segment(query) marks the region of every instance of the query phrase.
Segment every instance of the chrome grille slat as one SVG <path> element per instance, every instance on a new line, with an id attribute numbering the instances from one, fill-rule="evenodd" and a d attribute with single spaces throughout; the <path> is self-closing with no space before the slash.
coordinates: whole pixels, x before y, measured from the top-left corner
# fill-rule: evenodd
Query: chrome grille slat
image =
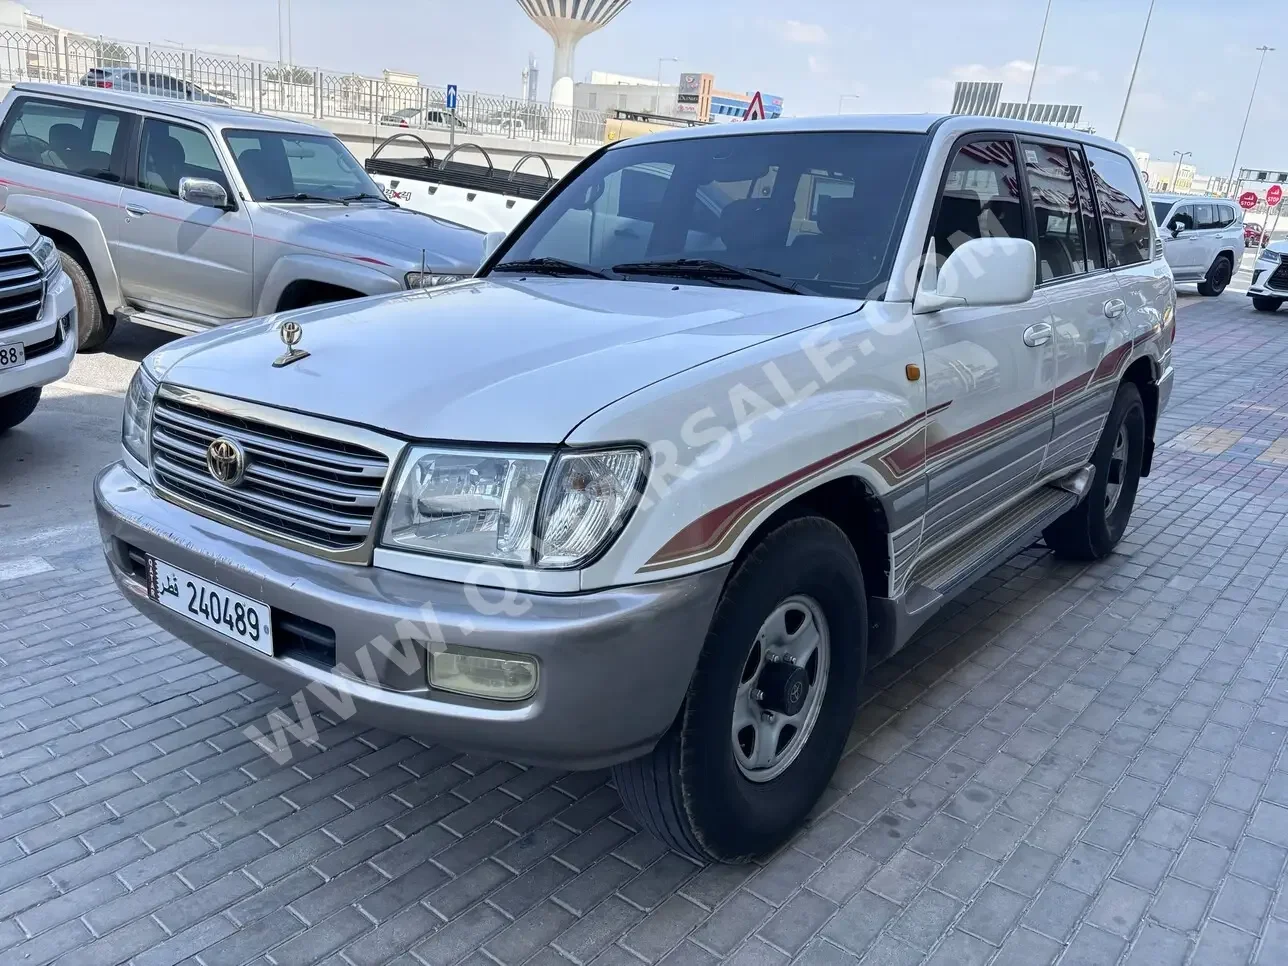
<path id="1" fill-rule="evenodd" d="M 43 304 L 46 281 L 41 270 L 27 250 L 0 252 L 0 330 L 15 328 L 37 321 Z"/>
<path id="2" fill-rule="evenodd" d="M 395 450 L 385 445 L 383 439 L 338 427 L 334 438 L 326 434 L 330 427 L 315 418 L 305 422 L 284 412 L 278 424 L 275 412 L 256 406 L 243 416 L 249 405 L 230 401 L 230 412 L 221 411 L 222 402 L 206 395 L 207 407 L 188 402 L 196 394 L 163 386 L 154 405 L 151 436 L 153 474 L 160 490 L 195 510 L 322 553 L 345 554 L 344 560 L 369 551 L 375 517 Z M 245 477 L 235 486 L 227 486 L 211 476 L 205 460 L 210 443 L 221 436 L 235 440 L 246 454 Z M 368 439 L 386 451 L 369 447 Z M 309 431 L 293 428 L 301 424 Z"/>

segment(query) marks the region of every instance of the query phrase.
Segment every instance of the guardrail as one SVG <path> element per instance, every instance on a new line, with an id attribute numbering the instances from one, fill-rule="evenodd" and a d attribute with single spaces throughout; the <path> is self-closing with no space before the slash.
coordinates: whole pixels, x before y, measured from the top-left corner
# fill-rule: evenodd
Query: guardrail
<path id="1" fill-rule="evenodd" d="M 123 90 L 189 98 L 195 89 L 232 105 L 260 113 L 281 113 L 316 118 L 338 118 L 417 129 L 448 130 L 446 87 L 395 84 L 379 78 L 276 63 L 155 44 L 140 44 L 68 33 L 0 30 L 0 81 L 28 81 L 80 85 L 92 69 L 109 70 L 113 84 Z M 456 126 L 460 134 L 479 133 L 508 139 L 576 144 L 599 144 L 604 138 L 606 115 L 602 112 L 461 90 L 458 95 Z"/>

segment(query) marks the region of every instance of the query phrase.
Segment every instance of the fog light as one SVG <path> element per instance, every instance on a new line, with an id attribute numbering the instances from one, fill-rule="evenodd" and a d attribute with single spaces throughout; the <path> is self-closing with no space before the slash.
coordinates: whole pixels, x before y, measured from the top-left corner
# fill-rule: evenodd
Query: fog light
<path id="1" fill-rule="evenodd" d="M 449 646 L 448 650 L 432 653 L 429 674 L 429 684 L 435 689 L 500 701 L 518 701 L 529 697 L 536 692 L 538 676 L 537 664 L 534 660 L 515 654 L 478 651 Z"/>

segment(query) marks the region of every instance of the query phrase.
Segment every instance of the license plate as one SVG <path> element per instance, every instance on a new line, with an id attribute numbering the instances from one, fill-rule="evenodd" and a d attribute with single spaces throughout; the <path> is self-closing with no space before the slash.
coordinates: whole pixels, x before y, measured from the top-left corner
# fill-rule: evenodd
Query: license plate
<path id="1" fill-rule="evenodd" d="M 272 655 L 271 611 L 268 606 L 230 591 L 216 584 L 153 558 L 148 558 L 149 574 L 148 597 L 162 606 L 224 636 L 253 649 Z"/>
<path id="2" fill-rule="evenodd" d="M 25 350 L 22 343 L 12 343 L 10 344 L 0 344 L 0 370 L 21 366 L 25 364 Z"/>

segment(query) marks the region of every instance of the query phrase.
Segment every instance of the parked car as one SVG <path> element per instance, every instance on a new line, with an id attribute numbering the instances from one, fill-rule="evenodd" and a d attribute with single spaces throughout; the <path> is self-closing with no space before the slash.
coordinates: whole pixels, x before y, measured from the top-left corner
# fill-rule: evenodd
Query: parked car
<path id="1" fill-rule="evenodd" d="M 1060 557 L 1102 559 L 1120 542 L 1153 455 L 1155 425 L 1172 392 L 1175 291 L 1132 153 L 1094 135 L 992 117 L 844 116 L 691 128 L 604 146 L 555 186 L 512 234 L 491 234 L 479 278 L 427 292 L 303 310 L 176 342 L 145 359 L 127 395 L 121 459 L 97 476 L 94 495 L 110 571 L 129 600 L 158 624 L 223 663 L 333 711 L 485 754 L 556 767 L 615 769 L 616 788 L 642 824 L 670 846 L 704 859 L 737 860 L 775 850 L 815 806 L 848 741 L 867 667 L 897 650 L 973 580 L 1041 535 Z"/>
<path id="2" fill-rule="evenodd" d="M 32 414 L 39 402 L 43 387 L 66 376 L 76 349 L 77 310 L 71 280 L 63 269 L 67 256 L 59 254 L 53 241 L 25 222 L 5 214 L 0 214 L 0 434 L 20 424 Z"/>
<path id="3" fill-rule="evenodd" d="M 469 276 L 481 262 L 483 233 L 401 208 L 388 200 L 336 136 L 310 125 L 209 104 L 148 98 L 109 90 L 18 84 L 0 106 L 0 202 L 7 211 L 30 221 L 64 250 L 78 297 L 81 349 L 98 348 L 109 338 L 118 317 L 187 335 L 231 321 L 307 305 L 412 288 Z"/>
<path id="4" fill-rule="evenodd" d="M 450 112 L 442 109 L 407 108 L 382 115 L 379 124 L 404 128 L 455 127 L 459 132 L 468 130 L 466 123 Z"/>
<path id="5" fill-rule="evenodd" d="M 1205 296 L 1219 296 L 1227 287 L 1241 263 L 1246 244 L 1241 209 L 1232 201 L 1183 195 L 1155 194 L 1151 198 L 1158 226 L 1162 229 L 1165 256 L 1177 282 L 1197 282 L 1199 293 Z"/>
<path id="6" fill-rule="evenodd" d="M 1261 251 L 1254 266 L 1252 282 L 1247 295 L 1252 298 L 1254 308 L 1259 311 L 1276 313 L 1288 298 L 1288 240 L 1281 240 L 1270 244 Z"/>
<path id="7" fill-rule="evenodd" d="M 1252 247 L 1264 247 L 1268 245 L 1270 240 L 1269 232 L 1264 230 L 1259 223 L 1244 221 L 1244 235 L 1245 245 Z"/>
<path id="8" fill-rule="evenodd" d="M 159 72 L 148 72 L 122 67 L 91 68 L 81 79 L 82 86 L 113 90 L 125 93 L 138 93 L 200 102 L 222 104 L 230 103 L 230 99 L 216 92 L 209 92 L 194 83 Z"/>

